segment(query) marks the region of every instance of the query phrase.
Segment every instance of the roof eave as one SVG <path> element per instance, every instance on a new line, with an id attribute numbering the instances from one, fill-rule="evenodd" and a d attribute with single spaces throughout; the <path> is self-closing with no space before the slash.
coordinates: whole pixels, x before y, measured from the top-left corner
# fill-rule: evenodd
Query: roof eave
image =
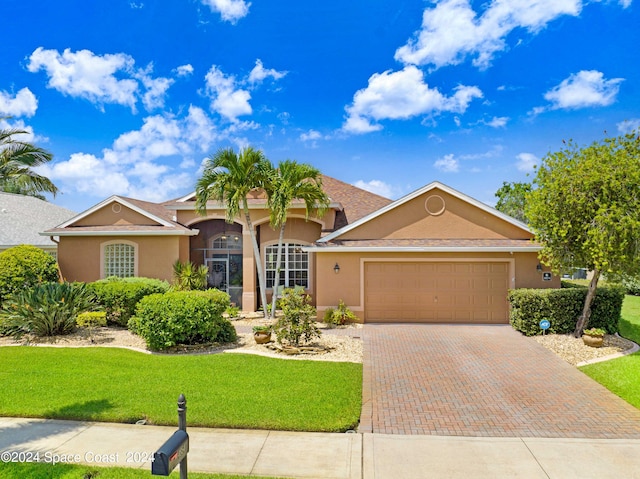
<path id="1" fill-rule="evenodd" d="M 542 246 L 531 245 L 533 246 L 515 246 L 511 247 L 503 246 L 490 246 L 486 247 L 478 246 L 468 246 L 460 247 L 442 246 L 422 247 L 418 246 L 404 247 L 371 247 L 327 246 L 303 246 L 302 250 L 306 252 L 320 253 L 361 252 L 376 253 L 380 252 L 387 253 L 391 252 L 396 253 L 410 252 L 433 253 L 451 252 L 454 253 L 514 253 L 527 252 L 539 252 L 542 248 Z"/>
<path id="2" fill-rule="evenodd" d="M 116 230 L 98 231 L 53 231 L 51 232 L 47 231 L 38 233 L 39 235 L 52 237 L 53 236 L 80 236 L 84 237 L 97 236 L 195 236 L 199 234 L 199 230 L 194 230 L 159 231 L 120 231 Z"/>

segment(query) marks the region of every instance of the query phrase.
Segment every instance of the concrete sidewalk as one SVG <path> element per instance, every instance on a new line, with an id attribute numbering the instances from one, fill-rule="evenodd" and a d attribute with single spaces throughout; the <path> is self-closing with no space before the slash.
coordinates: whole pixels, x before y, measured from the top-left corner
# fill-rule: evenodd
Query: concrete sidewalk
<path id="1" fill-rule="evenodd" d="M 292 432 L 187 428 L 190 438 L 189 471 L 296 478 L 339 479 L 482 478 L 508 477 L 532 479 L 609 478 L 640 478 L 640 440 L 614 439 L 479 438 L 414 435 L 301 433 Z M 177 428 L 169 427 L 32 419 L 0 418 L 0 460 L 7 461 L 7 452 L 40 453 L 40 461 L 100 465 L 118 465 L 149 470 L 152 454 Z"/>

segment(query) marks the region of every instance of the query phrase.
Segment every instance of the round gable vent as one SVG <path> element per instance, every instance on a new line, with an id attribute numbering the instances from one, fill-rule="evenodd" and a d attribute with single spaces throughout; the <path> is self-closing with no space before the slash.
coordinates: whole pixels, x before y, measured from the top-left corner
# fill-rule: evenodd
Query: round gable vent
<path id="1" fill-rule="evenodd" d="M 121 212 L 121 206 L 119 203 L 115 203 L 113 204 L 112 205 L 112 212 L 117 214 Z"/>
<path id="2" fill-rule="evenodd" d="M 443 198 L 437 195 L 430 195 L 425 201 L 425 208 L 428 213 L 433 216 L 437 216 L 442 214 L 445 210 L 445 202 Z"/>

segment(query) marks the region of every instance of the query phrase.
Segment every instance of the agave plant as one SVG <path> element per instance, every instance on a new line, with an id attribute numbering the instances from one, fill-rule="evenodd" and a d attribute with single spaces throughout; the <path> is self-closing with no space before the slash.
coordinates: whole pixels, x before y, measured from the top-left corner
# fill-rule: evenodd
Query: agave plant
<path id="1" fill-rule="evenodd" d="M 14 295 L 4 302 L 0 314 L 4 332 L 18 338 L 25 334 L 31 334 L 37 336 L 50 336 L 68 334 L 74 330 L 76 325 L 76 318 L 78 314 L 96 309 L 95 295 L 83 284 L 59 283 L 44 283 Z"/>

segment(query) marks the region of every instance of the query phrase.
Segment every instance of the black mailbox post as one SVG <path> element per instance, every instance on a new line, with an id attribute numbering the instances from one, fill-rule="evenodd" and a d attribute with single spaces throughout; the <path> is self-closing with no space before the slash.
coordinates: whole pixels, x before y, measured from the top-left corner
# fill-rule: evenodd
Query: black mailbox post
<path id="1" fill-rule="evenodd" d="M 180 479 L 187 479 L 187 454 L 189 450 L 189 437 L 186 431 L 186 399 L 182 393 L 178 400 L 179 429 L 155 452 L 152 464 L 152 475 L 168 476 L 177 465 L 180 464 Z"/>

